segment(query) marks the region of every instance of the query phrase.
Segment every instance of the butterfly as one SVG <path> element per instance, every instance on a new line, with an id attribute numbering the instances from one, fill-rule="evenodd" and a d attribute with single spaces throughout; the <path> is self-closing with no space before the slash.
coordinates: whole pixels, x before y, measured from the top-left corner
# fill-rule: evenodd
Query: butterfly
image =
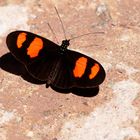
<path id="1" fill-rule="evenodd" d="M 12 55 L 20 62 L 26 67 L 26 69 L 31 76 L 36 79 L 45 82 L 47 87 L 49 86 L 53 86 L 54 88 L 61 89 L 68 89 L 77 88 L 84 89 L 95 88 L 97 87 L 104 81 L 105 77 L 105 71 L 103 67 L 100 63 L 93 59 L 81 53 L 68 49 L 68 47 L 70 44 L 70 40 L 67 39 L 63 40 L 61 45 L 59 45 L 45 38 L 30 32 L 24 31 L 14 31 L 7 35 L 6 42 L 9 49 Z"/>

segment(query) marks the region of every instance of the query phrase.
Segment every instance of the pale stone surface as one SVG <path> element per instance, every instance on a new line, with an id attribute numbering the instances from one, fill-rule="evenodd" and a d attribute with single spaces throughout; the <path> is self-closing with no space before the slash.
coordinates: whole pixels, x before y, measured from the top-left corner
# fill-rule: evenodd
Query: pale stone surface
<path id="1" fill-rule="evenodd" d="M 61 134 L 59 139 L 64 140 L 78 140 L 76 139 L 83 140 L 94 140 L 104 140 L 102 139 L 109 140 L 124 140 L 125 137 L 129 137 L 129 138 L 133 137 L 139 139 L 140 139 L 140 137 L 139 132 L 134 129 L 134 127 L 131 127 L 131 122 L 136 122 L 139 118 L 140 117 L 136 115 L 137 109 L 137 108 L 132 105 L 133 100 L 138 96 L 138 93 L 140 89 L 140 84 L 137 83 L 132 80 L 128 80 L 126 81 L 122 81 L 118 82 L 113 86 L 113 90 L 114 96 L 110 102 L 108 103 L 103 105 L 95 110 L 87 117 L 80 119 L 69 121 L 65 123 L 61 131 Z"/>
<path id="2" fill-rule="evenodd" d="M 7 31 L 11 31 L 11 26 L 12 28 L 12 30 L 21 29 L 25 30 L 29 30 L 29 26 L 27 25 L 28 17 L 28 13 L 26 8 L 18 5 L 6 5 L 8 6 L 4 6 L 0 7 L 0 29 L 1 27 L 0 32 L 0 36 L 4 36 L 5 35 Z"/>
<path id="3" fill-rule="evenodd" d="M 63 22 L 66 32 L 67 38 L 69 38 L 89 32 L 104 31 L 106 34 L 85 36 L 81 38 L 71 41 L 69 48 L 86 54 L 99 61 L 105 68 L 107 76 L 105 81 L 100 87 L 99 95 L 92 97 L 82 97 L 72 94 L 62 94 L 56 92 L 50 88 L 45 88 L 45 85 L 37 85 L 27 82 L 19 76 L 12 74 L 0 69 L 0 140 L 83 140 L 140 140 L 140 63 L 139 65 L 140 57 L 140 1 L 138 0 L 116 0 L 118 1 L 112 0 L 80 0 L 76 1 L 68 0 L 42 0 L 38 1 L 34 0 L 0 0 L 0 56 L 2 56 L 8 52 L 5 41 L 6 36 L 10 31 L 22 29 L 23 30 L 27 30 L 39 34 L 56 42 L 55 38 L 46 23 L 49 22 L 55 33 L 60 44 L 64 37 L 60 22 L 54 9 L 54 5 L 57 7 Z"/>

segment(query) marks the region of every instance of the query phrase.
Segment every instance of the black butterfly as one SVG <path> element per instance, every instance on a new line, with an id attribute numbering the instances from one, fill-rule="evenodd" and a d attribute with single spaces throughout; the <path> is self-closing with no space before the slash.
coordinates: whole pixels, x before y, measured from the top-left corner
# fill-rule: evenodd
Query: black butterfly
<path id="1" fill-rule="evenodd" d="M 81 88 L 83 89 L 94 88 L 98 86 L 104 81 L 105 77 L 105 72 L 103 68 L 100 63 L 99 63 L 95 60 L 83 54 L 67 49 L 69 45 L 70 40 L 63 40 L 61 45 L 60 46 L 56 44 L 49 40 L 35 34 L 25 31 L 17 31 L 10 33 L 7 37 L 6 42 L 9 49 L 13 56 L 19 61 L 24 64 L 27 70 L 31 76 L 38 80 L 46 82 L 47 86 L 53 86 L 54 88 L 61 89 Z"/>

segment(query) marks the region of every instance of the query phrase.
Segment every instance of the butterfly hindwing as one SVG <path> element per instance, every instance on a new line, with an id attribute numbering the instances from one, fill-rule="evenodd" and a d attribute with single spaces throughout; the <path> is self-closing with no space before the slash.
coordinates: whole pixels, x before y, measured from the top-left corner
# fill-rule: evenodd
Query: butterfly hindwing
<path id="1" fill-rule="evenodd" d="M 15 31 L 11 33 L 7 36 L 6 42 L 9 49 L 12 54 L 21 62 L 26 65 L 30 64 L 31 63 L 37 59 L 39 59 L 46 56 L 48 53 L 52 52 L 56 52 L 58 49 L 58 45 L 54 43 L 49 40 L 35 34 L 25 31 Z"/>
<path id="2" fill-rule="evenodd" d="M 26 66 L 27 70 L 30 74 L 30 75 L 36 79 L 40 80 L 41 81 L 46 81 L 47 84 L 50 84 L 55 78 L 58 72 L 58 69 L 60 69 L 60 64 L 59 66 L 61 56 L 57 53 L 51 53 L 46 56 L 36 60 L 28 65 Z"/>
<path id="3" fill-rule="evenodd" d="M 59 89 L 69 89 L 73 86 L 74 82 L 74 80 L 71 74 L 71 71 L 70 64 L 66 58 L 64 54 L 61 59 L 59 65 L 60 63 L 60 68 L 58 70 L 58 74 L 57 74 L 55 79 L 51 85 L 53 87 Z"/>

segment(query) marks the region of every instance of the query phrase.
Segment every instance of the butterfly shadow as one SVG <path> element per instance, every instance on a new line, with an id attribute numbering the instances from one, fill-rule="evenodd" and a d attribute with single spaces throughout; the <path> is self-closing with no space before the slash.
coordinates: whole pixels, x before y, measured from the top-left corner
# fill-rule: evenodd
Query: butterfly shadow
<path id="1" fill-rule="evenodd" d="M 97 95 L 99 91 L 99 85 L 98 87 L 90 88 L 79 88 L 65 89 L 60 89 L 56 87 L 52 86 L 51 87 L 52 89 L 58 92 L 66 94 L 64 93 L 72 93 L 79 96 L 88 97 L 92 97 Z"/>
<path id="2" fill-rule="evenodd" d="M 4 70 L 8 72 L 22 77 L 24 80 L 34 84 L 45 84 L 45 82 L 35 79 L 31 76 L 30 75 L 27 71 L 24 65 L 14 58 L 12 54 L 10 53 L 8 53 L 4 55 L 0 58 L 0 67 Z"/>
<path id="3" fill-rule="evenodd" d="M 10 53 L 8 53 L 4 55 L 0 58 L 0 67 L 4 70 L 8 72 L 22 77 L 24 80 L 34 84 L 38 84 L 39 85 L 47 83 L 45 81 L 41 81 L 34 78 L 28 73 L 24 65 L 14 58 L 12 54 Z M 60 93 L 72 93 L 79 96 L 90 97 L 96 96 L 98 94 L 99 90 L 99 85 L 98 87 L 90 88 L 80 88 L 64 89 L 60 89 L 53 86 L 51 86 L 52 89 Z"/>

